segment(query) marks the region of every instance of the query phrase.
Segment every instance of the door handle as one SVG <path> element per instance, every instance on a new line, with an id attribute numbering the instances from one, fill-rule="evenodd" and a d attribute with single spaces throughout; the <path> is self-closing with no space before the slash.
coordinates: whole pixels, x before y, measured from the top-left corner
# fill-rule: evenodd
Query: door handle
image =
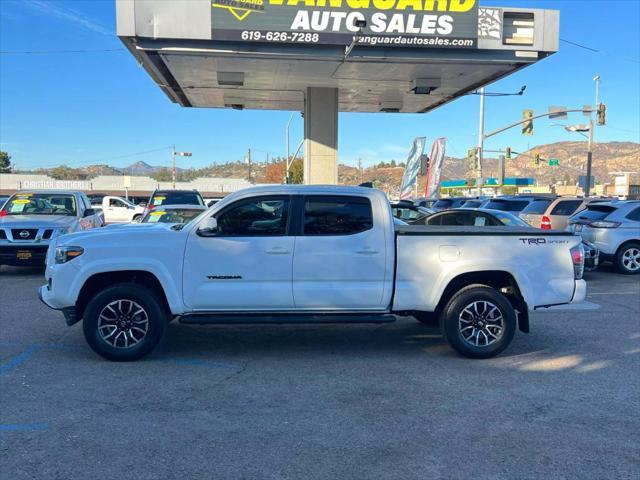
<path id="1" fill-rule="evenodd" d="M 265 253 L 266 253 L 270 255 L 286 255 L 290 253 L 290 251 L 284 249 L 279 247 L 275 247 L 275 248 L 268 250 L 267 249 Z"/>
<path id="2" fill-rule="evenodd" d="M 379 253 L 379 251 L 377 250 L 367 249 L 363 249 L 361 250 L 357 250 L 356 253 L 360 255 L 375 255 Z"/>

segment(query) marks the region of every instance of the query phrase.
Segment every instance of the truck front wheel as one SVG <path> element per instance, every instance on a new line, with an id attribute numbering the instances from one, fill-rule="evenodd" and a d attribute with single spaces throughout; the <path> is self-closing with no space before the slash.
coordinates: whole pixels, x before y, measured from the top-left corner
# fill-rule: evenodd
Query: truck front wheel
<path id="1" fill-rule="evenodd" d="M 167 315 L 160 300 L 152 290 L 135 283 L 120 283 L 99 292 L 88 304 L 83 315 L 83 330 L 85 338 L 91 348 L 99 355 L 106 359 L 113 361 L 131 361 L 140 359 L 152 351 L 163 337 L 167 322 Z"/>
<path id="2" fill-rule="evenodd" d="M 516 328 L 516 313 L 508 299 L 500 292 L 490 287 L 482 285 L 472 285 L 462 289 L 452 297 L 443 311 L 442 326 L 444 336 L 452 347 L 461 354 L 470 358 L 490 358 L 502 352 L 512 341 Z"/>

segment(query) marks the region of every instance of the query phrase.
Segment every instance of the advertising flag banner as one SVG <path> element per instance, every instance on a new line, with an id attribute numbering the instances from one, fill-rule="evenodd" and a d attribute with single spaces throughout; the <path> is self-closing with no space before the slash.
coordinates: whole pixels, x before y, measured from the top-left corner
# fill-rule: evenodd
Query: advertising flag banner
<path id="1" fill-rule="evenodd" d="M 220 41 L 276 43 L 349 45 L 354 40 L 358 45 L 369 46 L 429 48 L 477 48 L 479 0 L 224 0 L 211 0 L 212 40 Z"/>
<path id="2" fill-rule="evenodd" d="M 426 141 L 426 137 L 418 137 L 413 141 L 407 160 L 402 181 L 400 199 L 410 199 L 413 193 L 413 188 L 417 181 L 418 174 L 420 169 L 420 162 L 424 149 Z"/>
<path id="3" fill-rule="evenodd" d="M 432 198 L 438 195 L 440 179 L 445 157 L 445 152 L 446 138 L 439 138 L 434 141 L 429 157 L 430 159 L 425 190 L 425 194 L 427 198 Z"/>

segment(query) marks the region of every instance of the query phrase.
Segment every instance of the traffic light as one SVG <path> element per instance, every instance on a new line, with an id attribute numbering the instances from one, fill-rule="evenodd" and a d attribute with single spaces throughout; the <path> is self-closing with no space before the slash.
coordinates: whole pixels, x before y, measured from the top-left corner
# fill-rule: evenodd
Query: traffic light
<path id="1" fill-rule="evenodd" d="M 600 103 L 597 107 L 597 124 L 598 126 L 602 126 L 606 125 L 606 106 L 604 103 Z"/>
<path id="2" fill-rule="evenodd" d="M 509 160 L 511 160 L 512 156 L 512 152 L 511 147 L 506 147 L 505 152 L 505 158 Z"/>
<path id="3" fill-rule="evenodd" d="M 540 163 L 541 157 L 539 153 L 535 153 L 534 158 L 535 165 L 539 165 Z"/>
<path id="4" fill-rule="evenodd" d="M 477 148 L 472 148 L 468 150 L 467 159 L 468 168 L 471 170 L 476 170 L 478 165 L 478 148 L 476 147 Z"/>
<path id="5" fill-rule="evenodd" d="M 522 134 L 532 136 L 534 130 L 532 117 L 533 118 L 534 114 L 533 110 L 529 109 L 525 109 L 523 112 L 523 119 L 524 123 L 522 125 Z"/>

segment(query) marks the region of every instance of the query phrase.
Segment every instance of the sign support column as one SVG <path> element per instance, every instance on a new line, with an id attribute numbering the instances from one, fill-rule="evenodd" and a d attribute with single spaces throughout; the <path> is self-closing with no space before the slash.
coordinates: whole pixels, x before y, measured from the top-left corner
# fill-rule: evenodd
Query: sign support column
<path id="1" fill-rule="evenodd" d="M 337 158 L 338 136 L 338 88 L 325 88 L 309 87 L 306 89 L 304 115 L 304 184 L 338 184 Z"/>

